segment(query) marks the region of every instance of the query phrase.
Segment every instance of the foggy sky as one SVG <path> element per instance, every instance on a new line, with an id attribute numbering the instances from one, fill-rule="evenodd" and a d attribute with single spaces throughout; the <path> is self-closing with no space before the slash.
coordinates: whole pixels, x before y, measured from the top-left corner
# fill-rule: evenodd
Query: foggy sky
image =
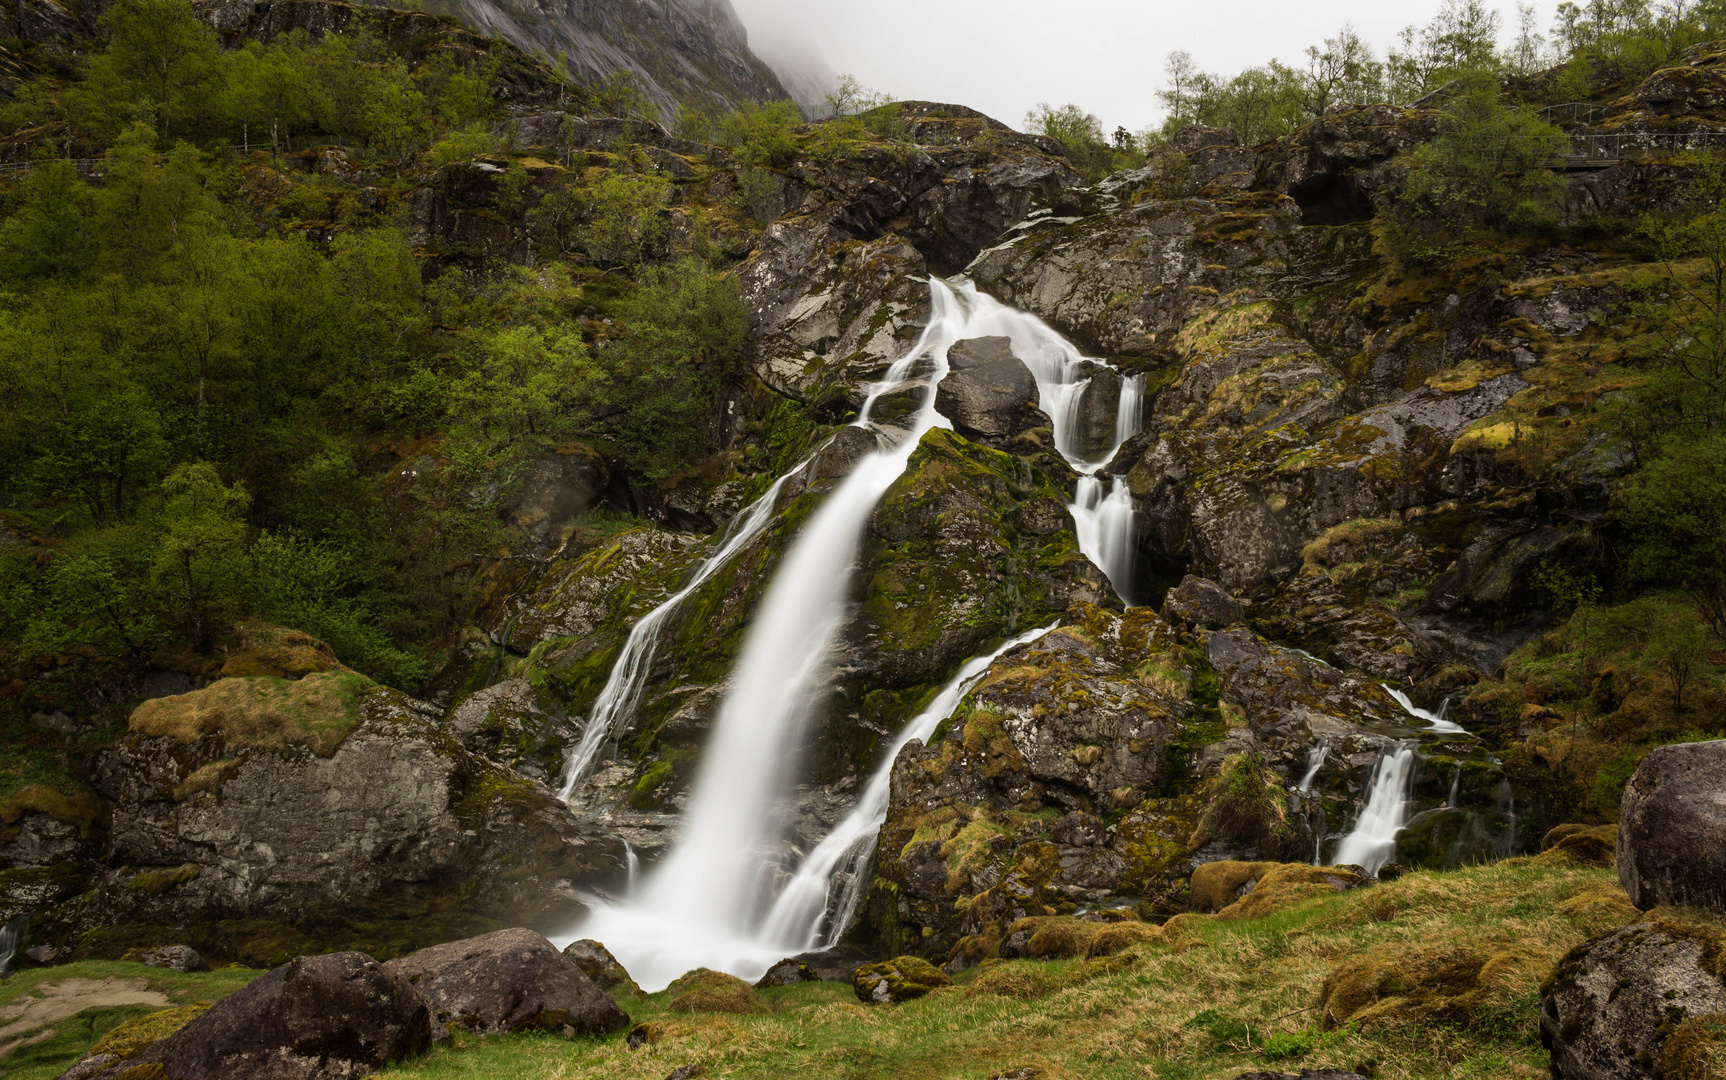
<path id="1" fill-rule="evenodd" d="M 1185 49 L 1203 69 L 1227 76 L 1275 57 L 1293 66 L 1304 63 L 1303 50 L 1351 22 L 1381 59 L 1404 25 L 1426 23 L 1437 12 L 1439 0 L 1387 3 L 1370 0 L 960 0 L 732 0 L 758 49 L 780 51 L 785 42 L 807 42 L 835 72 L 854 74 L 864 85 L 902 99 L 925 99 L 972 106 L 1016 128 L 1036 102 L 1075 102 L 1097 115 L 1110 132 L 1119 124 L 1134 132 L 1162 121 L 1155 91 L 1163 86 L 1162 60 L 1170 50 Z M 1514 0 L 1487 0 L 1501 11 L 1501 40 L 1507 44 L 1517 24 Z M 1543 34 L 1550 27 L 1553 2 L 1537 2 Z"/>

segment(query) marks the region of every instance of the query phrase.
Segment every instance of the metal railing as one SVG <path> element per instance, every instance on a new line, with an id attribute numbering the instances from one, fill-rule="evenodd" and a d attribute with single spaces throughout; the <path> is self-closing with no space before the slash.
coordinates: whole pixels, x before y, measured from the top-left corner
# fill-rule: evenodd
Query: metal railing
<path id="1" fill-rule="evenodd" d="M 1566 157 L 1573 159 L 1622 159 L 1640 157 L 1660 153 L 1726 148 L 1726 133 L 1716 132 L 1676 133 L 1574 134 L 1570 136 L 1570 147 Z"/>
<path id="2" fill-rule="evenodd" d="M 1543 122 L 1552 123 L 1567 122 L 1592 125 L 1604 119 L 1609 111 L 1607 106 L 1586 102 L 1569 102 L 1543 108 L 1538 112 Z"/>

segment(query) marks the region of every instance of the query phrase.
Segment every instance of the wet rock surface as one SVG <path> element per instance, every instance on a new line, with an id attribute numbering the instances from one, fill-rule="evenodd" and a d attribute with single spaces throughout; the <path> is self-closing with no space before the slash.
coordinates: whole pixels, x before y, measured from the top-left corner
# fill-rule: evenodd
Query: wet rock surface
<path id="1" fill-rule="evenodd" d="M 1047 426 L 1047 419 L 1037 412 L 1039 391 L 1033 373 L 1013 353 L 1007 338 L 979 338 L 956 343 L 948 352 L 949 370 L 937 390 L 936 410 L 953 422 L 960 435 L 990 443 L 1001 441 L 1033 425 L 1033 416 L 1042 421 L 1041 426 Z"/>
<path id="2" fill-rule="evenodd" d="M 630 1019 L 585 973 L 577 961 L 561 953 L 539 934 L 523 929 L 513 929 L 427 948 L 387 963 L 386 969 L 411 983 L 428 1002 L 439 1025 L 459 1026 L 480 1035 L 535 1031 L 573 1035 L 600 1035 L 627 1027 Z"/>

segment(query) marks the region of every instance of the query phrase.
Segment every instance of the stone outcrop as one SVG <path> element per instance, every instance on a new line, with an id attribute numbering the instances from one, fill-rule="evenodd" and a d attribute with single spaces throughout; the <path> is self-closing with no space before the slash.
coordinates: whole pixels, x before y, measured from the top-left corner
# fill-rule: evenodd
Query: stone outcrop
<path id="1" fill-rule="evenodd" d="M 119 1060 L 87 1076 L 94 1080 L 118 1080 L 123 1076 L 170 1076 L 180 1080 L 225 1080 L 241 1076 L 274 1080 L 339 1080 L 368 1075 L 388 1065 L 424 1052 L 432 1043 L 432 1010 L 410 982 L 364 954 L 351 952 L 299 958 L 271 971 L 216 1004 L 173 1034 L 130 1059 Z"/>
<path id="2" fill-rule="evenodd" d="M 1644 910 L 1661 906 L 1692 906 L 1726 914 L 1726 740 L 1659 747 L 1646 756 L 1625 788 L 1618 827 L 1616 860 L 1619 876 L 1633 904 Z"/>
<path id="3" fill-rule="evenodd" d="M 291 681 L 268 677 L 228 678 L 191 694 L 148 702 L 133 715 L 131 730 L 98 764 L 96 787 L 114 803 L 110 861 L 95 904 L 102 920 L 140 926 L 208 925 L 222 919 L 257 919 L 290 926 L 342 926 L 354 921 L 426 920 L 426 904 L 446 917 L 560 922 L 575 914 L 567 883 L 621 858 L 621 846 L 586 832 L 545 787 L 467 750 L 426 706 L 350 672 L 334 670 Z M 442 900 L 453 892 L 463 897 L 459 907 Z"/>
<path id="4" fill-rule="evenodd" d="M 1657 912 L 1651 920 L 1624 927 L 1578 946 L 1561 961 L 1543 986 L 1539 1025 L 1542 1042 L 1551 1054 L 1553 1075 L 1564 1080 L 1650 1080 L 1663 1075 L 1665 1043 L 1686 1020 L 1726 1012 L 1726 975 L 1719 963 L 1726 945 L 1717 922 L 1679 912 Z"/>
<path id="5" fill-rule="evenodd" d="M 388 963 L 386 969 L 411 983 L 431 1006 L 439 1026 L 458 1026 L 481 1036 L 536 1030 L 562 1035 L 602 1035 L 627 1027 L 630 1019 L 583 971 L 577 962 L 563 954 L 537 933 L 524 929 L 512 929 L 423 949 Z"/>
<path id="6" fill-rule="evenodd" d="M 936 410 L 952 422 L 956 431 L 965 437 L 993 445 L 1000 445 L 1007 439 L 1032 426 L 1049 427 L 1048 418 L 1038 411 L 1039 390 L 1032 372 L 1013 353 L 1008 339 L 996 337 L 957 342 L 948 352 L 949 371 L 937 389 Z"/>

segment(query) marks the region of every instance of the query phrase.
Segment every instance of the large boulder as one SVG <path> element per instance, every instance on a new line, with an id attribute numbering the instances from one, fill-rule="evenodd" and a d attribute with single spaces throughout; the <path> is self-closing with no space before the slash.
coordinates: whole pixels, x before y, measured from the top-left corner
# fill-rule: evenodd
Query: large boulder
<path id="1" fill-rule="evenodd" d="M 1634 905 L 1645 910 L 1664 905 L 1688 905 L 1726 913 L 1726 740 L 1658 747 L 1645 758 L 1625 789 L 1619 820 L 1617 862 L 1620 878 Z"/>
<path id="2" fill-rule="evenodd" d="M 1012 351 L 1009 338 L 989 337 L 959 341 L 948 352 L 949 372 L 937 388 L 936 410 L 951 421 L 959 434 L 988 441 L 1003 440 L 1030 426 L 1039 401 L 1039 392 L 1034 375 Z"/>
<path id="3" fill-rule="evenodd" d="M 198 927 L 189 944 L 261 967 L 360 936 L 342 927 L 395 924 L 406 941 L 488 927 L 483 920 L 559 924 L 577 914 L 568 883 L 593 872 L 622 867 L 622 845 L 580 824 L 546 787 L 466 750 L 427 706 L 351 672 L 335 670 L 291 681 L 266 676 L 224 679 L 194 693 L 148 702 L 133 715 L 129 732 L 97 762 L 95 787 L 113 801 L 110 860 L 86 913 L 111 926 L 139 928 L 133 938 L 111 937 L 115 956 L 133 947 L 189 942 L 185 936 L 152 939 L 142 928 Z M 217 922 L 236 919 L 266 920 L 320 936 L 238 935 L 232 948 L 217 942 Z"/>
<path id="4" fill-rule="evenodd" d="M 1558 964 L 1543 988 L 1539 1023 L 1541 1040 L 1551 1054 L 1553 1076 L 1561 1080 L 1651 1080 L 1664 1074 L 1666 1040 L 1687 1020 L 1726 1012 L 1725 935 L 1717 922 L 1690 913 L 1665 909 L 1647 921 L 1624 927 L 1577 946 Z"/>
<path id="5" fill-rule="evenodd" d="M 1215 583 L 1188 574 L 1175 588 L 1169 590 L 1164 599 L 1163 617 L 1173 624 L 1198 629 L 1219 630 L 1245 620 L 1245 609 L 1241 602 Z"/>
<path id="6" fill-rule="evenodd" d="M 426 948 L 386 964 L 388 969 L 411 982 L 434 1008 L 438 1021 L 484 1035 L 533 1030 L 571 1035 L 601 1035 L 627 1027 L 630 1018 L 584 974 L 580 966 L 536 932 L 518 928 Z"/>
<path id="7" fill-rule="evenodd" d="M 213 1006 L 178 1031 L 133 1058 L 116 1061 L 92 1076 L 103 1080 L 162 1075 L 177 1080 L 339 1080 L 368 1075 L 387 1065 L 422 1053 L 432 1042 L 431 1008 L 408 979 L 361 953 L 351 952 L 299 958 L 273 970 Z"/>
<path id="8" fill-rule="evenodd" d="M 580 939 L 565 947 L 562 955 L 577 965 L 588 978 L 603 991 L 613 995 L 640 994 L 640 988 L 617 958 L 600 942 L 590 939 Z"/>

